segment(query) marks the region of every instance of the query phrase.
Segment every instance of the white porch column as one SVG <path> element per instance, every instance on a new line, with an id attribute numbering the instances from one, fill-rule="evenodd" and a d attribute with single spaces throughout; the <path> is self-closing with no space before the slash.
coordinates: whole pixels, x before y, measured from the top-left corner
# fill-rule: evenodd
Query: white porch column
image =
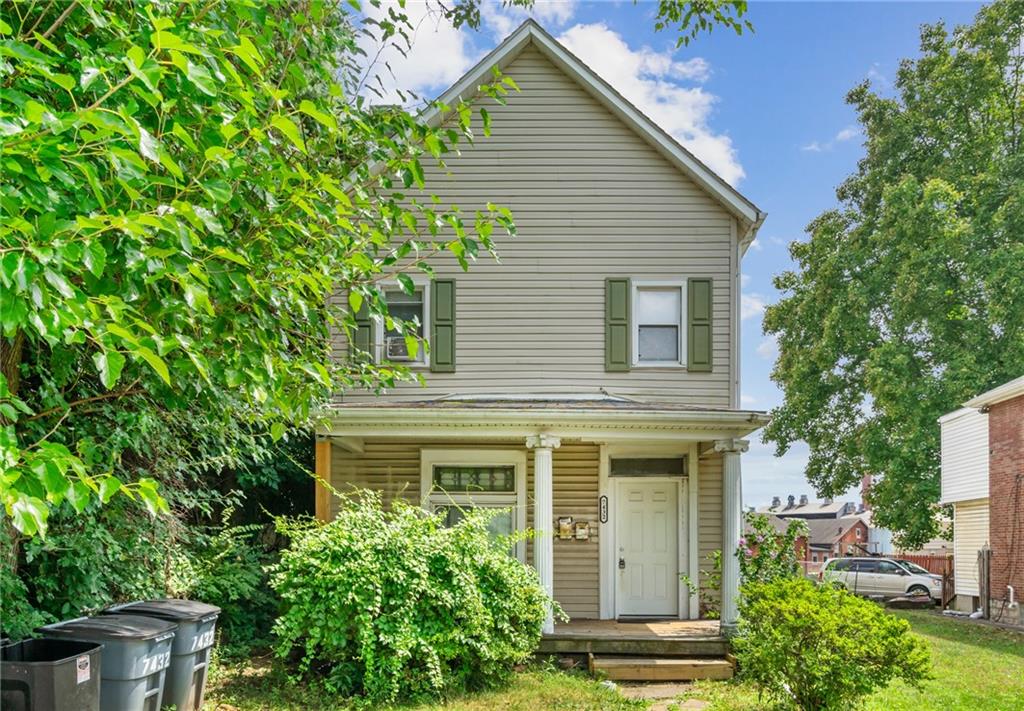
<path id="1" fill-rule="evenodd" d="M 541 583 L 549 596 L 553 596 L 553 476 L 552 451 L 560 446 L 560 439 L 546 434 L 538 434 L 526 438 L 526 447 L 533 450 L 534 458 L 534 507 L 533 526 L 535 533 L 533 548 L 534 563 Z M 554 631 L 552 610 L 549 608 L 543 627 L 543 633 L 550 633 Z"/>
<path id="2" fill-rule="evenodd" d="M 749 441 L 740 439 L 727 439 L 715 441 L 715 451 L 723 454 L 722 568 L 721 585 L 721 619 L 722 631 L 726 634 L 731 634 L 735 629 L 738 622 L 738 603 L 740 578 L 739 563 L 736 553 L 741 535 L 742 525 L 741 470 L 740 455 L 749 449 Z"/>

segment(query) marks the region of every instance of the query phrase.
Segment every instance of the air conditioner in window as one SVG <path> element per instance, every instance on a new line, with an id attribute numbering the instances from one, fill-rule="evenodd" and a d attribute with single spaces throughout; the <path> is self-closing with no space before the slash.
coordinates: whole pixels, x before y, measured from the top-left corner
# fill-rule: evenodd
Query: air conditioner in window
<path id="1" fill-rule="evenodd" d="M 385 340 L 385 347 L 386 359 L 394 361 L 411 361 L 415 359 L 410 355 L 404 337 L 398 336 L 396 337 L 387 337 Z"/>

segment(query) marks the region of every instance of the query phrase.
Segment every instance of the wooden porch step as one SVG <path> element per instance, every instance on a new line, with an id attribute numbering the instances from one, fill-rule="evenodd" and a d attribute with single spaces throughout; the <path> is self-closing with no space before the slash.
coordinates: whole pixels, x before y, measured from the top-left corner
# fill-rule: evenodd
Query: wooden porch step
<path id="1" fill-rule="evenodd" d="M 590 673 L 600 672 L 607 679 L 617 681 L 689 681 L 701 679 L 724 680 L 732 678 L 734 671 L 733 665 L 729 661 L 719 658 L 663 658 L 641 657 L 605 657 L 590 655 Z"/>
<path id="2" fill-rule="evenodd" d="M 639 637 L 605 637 L 562 635 L 544 635 L 537 651 L 542 654 L 604 654 L 614 656 L 633 655 L 645 657 L 721 657 L 730 652 L 729 641 L 722 637 L 659 638 L 655 636 Z"/>

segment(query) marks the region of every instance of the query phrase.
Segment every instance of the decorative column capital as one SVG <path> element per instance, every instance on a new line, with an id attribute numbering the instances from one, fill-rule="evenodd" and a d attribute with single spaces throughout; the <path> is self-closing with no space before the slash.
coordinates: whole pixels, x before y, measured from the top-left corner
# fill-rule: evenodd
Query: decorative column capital
<path id="1" fill-rule="evenodd" d="M 727 439 L 716 440 L 714 444 L 714 448 L 715 452 L 742 454 L 748 451 L 749 447 L 749 440 L 731 438 Z"/>
<path id="2" fill-rule="evenodd" d="M 547 434 L 530 435 L 526 439 L 526 447 L 529 449 L 555 449 L 559 447 L 561 443 L 560 438 Z"/>

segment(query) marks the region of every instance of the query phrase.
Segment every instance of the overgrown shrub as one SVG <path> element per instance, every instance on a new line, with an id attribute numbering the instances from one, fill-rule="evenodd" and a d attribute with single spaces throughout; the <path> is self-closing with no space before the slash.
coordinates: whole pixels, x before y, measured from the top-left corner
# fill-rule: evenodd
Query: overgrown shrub
<path id="1" fill-rule="evenodd" d="M 914 686 L 930 676 L 930 660 L 924 643 L 910 633 L 909 623 L 888 613 L 875 603 L 856 597 L 845 590 L 831 586 L 818 586 L 803 578 L 782 578 L 769 583 L 755 583 L 744 586 L 741 602 L 741 622 L 733 646 L 743 675 L 779 701 L 806 711 L 824 711 L 853 708 L 859 698 L 899 678 Z"/>
<path id="2" fill-rule="evenodd" d="M 265 529 L 263 525 L 252 524 L 245 526 L 226 526 L 218 531 L 210 538 L 208 546 L 193 560 L 193 581 L 188 594 L 192 598 L 221 607 L 221 614 L 218 621 L 220 652 L 222 656 L 236 656 L 245 654 L 254 647 L 271 644 L 270 632 L 277 610 L 277 597 L 269 586 L 266 568 L 274 559 L 274 553 L 261 539 Z"/>
<path id="3" fill-rule="evenodd" d="M 375 703 L 433 697 L 490 686 L 506 677 L 513 665 L 526 659 L 537 646 L 548 601 L 534 570 L 509 556 L 509 540 L 493 539 L 488 532 L 489 513 L 471 510 L 459 524 L 446 529 L 441 519 L 398 501 L 385 511 L 378 495 L 368 492 L 345 500 L 336 519 L 324 525 L 282 520 L 281 531 L 293 539 L 272 572 L 271 583 L 281 597 L 284 610 L 275 625 L 279 657 L 299 656 L 298 675 L 318 678 L 331 693 L 362 694 Z"/>

